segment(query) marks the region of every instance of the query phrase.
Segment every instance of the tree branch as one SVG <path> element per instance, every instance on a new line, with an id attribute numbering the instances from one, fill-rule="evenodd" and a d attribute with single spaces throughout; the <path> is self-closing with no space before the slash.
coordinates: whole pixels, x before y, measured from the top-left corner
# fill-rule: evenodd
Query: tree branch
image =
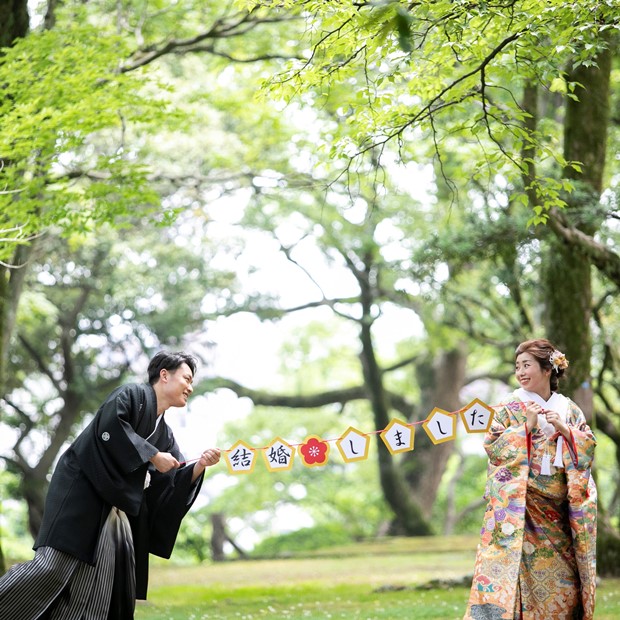
<path id="1" fill-rule="evenodd" d="M 602 273 L 618 286 L 620 286 L 620 256 L 608 247 L 598 242 L 590 236 L 577 228 L 569 224 L 567 220 L 561 212 L 556 208 L 550 210 L 549 215 L 548 223 L 551 229 L 555 232 L 557 236 L 583 253 L 597 268 Z"/>
<path id="2" fill-rule="evenodd" d="M 507 37 L 502 41 L 480 62 L 478 66 L 460 76 L 451 82 L 446 86 L 415 114 L 407 121 L 386 135 L 384 139 L 379 141 L 373 141 L 373 143 L 359 150 L 356 156 L 362 155 L 366 152 L 390 141 L 402 135 L 405 130 L 420 121 L 431 117 L 438 111 L 444 108 L 453 106 L 475 95 L 477 91 L 471 91 L 463 95 L 458 99 L 454 101 L 445 101 L 443 97 L 460 83 L 473 76 L 479 73 L 484 77 L 484 71 L 494 58 L 502 52 L 504 48 L 521 36 L 522 32 L 518 31 Z"/>
<path id="3" fill-rule="evenodd" d="M 367 395 L 366 389 L 363 385 L 315 394 L 305 395 L 287 395 L 275 394 L 260 390 L 255 390 L 242 385 L 232 380 L 218 377 L 202 380 L 196 387 L 195 393 L 208 392 L 223 388 L 232 390 L 237 396 L 249 398 L 255 405 L 292 408 L 317 408 L 337 403 L 344 404 L 356 400 L 366 399 Z"/>
<path id="4" fill-rule="evenodd" d="M 620 448 L 620 432 L 609 416 L 598 410 L 595 417 L 596 421 L 596 428 L 600 429 L 601 431 L 613 441 L 616 446 Z M 602 395 L 596 394 L 600 397 Z"/>
<path id="5" fill-rule="evenodd" d="M 218 377 L 201 380 L 195 387 L 195 393 L 200 394 L 214 391 L 218 389 L 228 389 L 235 393 L 239 398 L 249 398 L 256 406 L 281 407 L 295 409 L 312 409 L 337 404 L 343 405 L 356 400 L 368 400 L 368 392 L 365 385 L 354 386 L 315 394 L 303 395 L 304 394 L 292 395 L 275 394 L 260 390 L 255 390 L 242 385 L 234 380 Z M 399 394 L 387 392 L 387 395 L 391 406 L 411 420 L 416 408 Z"/>
<path id="6" fill-rule="evenodd" d="M 199 52 L 206 52 L 226 58 L 234 62 L 248 63 L 274 59 L 294 59 L 299 57 L 292 55 L 262 54 L 254 57 L 238 58 L 230 54 L 215 49 L 215 43 L 208 45 L 203 45 L 204 41 L 210 40 L 215 41 L 243 36 L 249 31 L 264 24 L 288 22 L 300 18 L 293 15 L 287 15 L 283 17 L 258 17 L 256 9 L 248 12 L 239 12 L 232 16 L 223 17 L 215 21 L 210 29 L 195 36 L 185 39 L 174 39 L 145 47 L 136 51 L 120 71 L 124 73 L 129 72 L 145 66 L 168 54 L 183 54 Z"/>
<path id="7" fill-rule="evenodd" d="M 48 377 L 49 380 L 60 395 L 64 395 L 64 390 L 47 365 L 37 351 L 22 334 L 18 334 L 18 338 L 31 357 L 35 362 L 37 367 L 42 374 Z"/>

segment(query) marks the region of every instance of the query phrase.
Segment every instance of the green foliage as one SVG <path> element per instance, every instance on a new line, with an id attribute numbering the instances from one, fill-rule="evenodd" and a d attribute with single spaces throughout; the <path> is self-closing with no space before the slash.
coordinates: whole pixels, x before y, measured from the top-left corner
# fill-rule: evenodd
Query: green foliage
<path id="1" fill-rule="evenodd" d="M 264 539 L 252 550 L 252 557 L 272 557 L 298 555 L 302 552 L 326 548 L 335 545 L 341 545 L 352 542 L 351 533 L 341 524 L 325 524 L 314 527 L 304 528 L 295 531 Z"/>
<path id="2" fill-rule="evenodd" d="M 310 519 L 318 527 L 328 526 L 346 531 L 349 538 L 366 538 L 374 535 L 388 514 L 379 489 L 373 442 L 370 458 L 358 464 L 345 465 L 333 441 L 351 425 L 364 430 L 371 430 L 368 413 L 364 408 L 350 407 L 342 416 L 334 417 L 333 411 L 327 409 L 310 411 L 297 410 L 293 412 L 258 407 L 240 422 L 226 424 L 225 435 L 219 441 L 219 446 L 228 447 L 241 438 L 254 447 L 266 446 L 277 436 L 293 445 L 300 443 L 311 433 L 330 440 L 330 455 L 328 464 L 320 468 L 305 468 L 296 455 L 292 471 L 273 473 L 268 472 L 259 453 L 259 461 L 250 475 L 230 477 L 225 489 L 210 503 L 207 512 L 223 512 L 231 526 L 231 535 L 234 539 L 238 533 L 234 525 L 234 518 L 242 519 L 240 530 L 251 528 L 261 538 L 277 535 L 285 531 L 297 530 Z"/>
<path id="3" fill-rule="evenodd" d="M 35 31 L 5 50 L 0 60 L 0 78 L 4 94 L 0 101 L 0 155 L 2 162 L 0 173 L 0 227 L 4 230 L 16 229 L 15 237 L 24 239 L 52 225 L 68 230 L 84 231 L 101 222 L 115 222 L 133 211 L 149 212 L 158 209 L 159 197 L 148 185 L 147 171 L 136 156 L 136 148 L 127 141 L 126 128 L 136 124 L 161 123 L 166 116 L 163 102 L 144 95 L 145 77 L 140 72 L 122 73 L 119 60 L 128 52 L 126 42 L 108 29 L 76 20 L 50 31 Z M 2 259 L 11 253 L 10 243 L 2 246 Z"/>
<path id="4" fill-rule="evenodd" d="M 32 557 L 32 540 L 28 532 L 26 509 L 24 504 L 16 500 L 8 499 L 18 496 L 19 477 L 0 466 L 0 540 L 5 560 L 9 562 L 23 561 Z"/>
<path id="5" fill-rule="evenodd" d="M 139 236 L 102 227 L 96 235 L 72 235 L 69 239 L 48 237 L 45 258 L 33 266 L 18 310 L 16 339 L 10 352 L 7 394 L 15 390 L 20 392 L 22 405 L 30 416 L 37 432 L 56 428 L 58 421 L 55 415 L 63 409 L 63 400 L 79 404 L 80 411 L 70 411 L 77 424 L 83 414 L 94 412 L 108 392 L 123 381 L 137 356 L 164 346 L 178 348 L 188 332 L 201 329 L 205 318 L 201 303 L 206 289 L 217 290 L 220 285 L 231 285 L 230 274 L 219 274 L 207 268 L 207 245 L 201 247 L 202 255 L 176 237 L 174 229 L 164 230 L 156 226 L 144 224 Z M 18 425 L 24 420 L 10 407 L 6 407 L 2 421 Z M 58 383 L 61 376 L 68 384 Z"/>
<path id="6" fill-rule="evenodd" d="M 211 529 L 208 511 L 198 511 L 194 510 L 185 517 L 182 523 L 176 540 L 174 552 L 175 558 L 175 562 L 182 562 L 186 560 L 192 563 L 201 563 L 209 559 L 211 555 L 211 551 L 209 545 L 209 540 Z"/>
<path id="7" fill-rule="evenodd" d="M 482 497 L 485 488 L 488 460 L 486 456 L 470 455 L 461 461 L 457 455 L 452 455 L 445 472 L 443 481 L 438 494 L 437 500 L 433 508 L 434 522 L 438 524 L 437 531 L 440 532 L 444 531 L 443 525 L 445 522 L 450 479 L 458 473 L 458 481 L 452 490 L 454 509 L 457 515 L 461 515 L 454 525 L 456 526 L 454 534 L 474 534 L 479 533 L 484 507 L 480 505 L 477 509 L 465 512 L 461 512 Z"/>
<path id="8" fill-rule="evenodd" d="M 303 2 L 306 54 L 266 82 L 265 94 L 288 102 L 311 99 L 317 106 L 326 106 L 337 91 L 339 125 L 331 142 L 331 158 L 349 160 L 349 170 L 355 170 L 354 160 L 385 156 L 391 143 L 405 161 L 423 138 L 441 161 L 456 140 L 472 151 L 477 176 L 501 173 L 513 187 L 514 199 L 528 200 L 519 183 L 528 163 L 522 151 L 527 144 L 540 168 L 527 196 L 537 196 L 530 206 L 532 224 L 544 223 L 549 208 L 566 204 L 560 191 L 567 189 L 558 178 L 558 169 L 579 163 L 564 161 L 562 145 L 553 139 L 558 131 L 530 131 L 523 125 L 528 116 L 520 101 L 524 86 L 531 82 L 567 97 L 580 97 L 578 84 L 566 82 L 566 69 L 596 65 L 596 56 L 619 33 L 620 24 L 614 3 L 592 0 L 577 4 L 563 0 L 548 1 L 543 8 L 536 0 L 501 3 L 475 3 L 447 0 L 412 4 L 403 0 L 387 0 L 356 5 L 349 2 L 326 2 L 316 1 Z M 245 6 L 289 10 L 293 4 L 249 1 Z"/>
<path id="9" fill-rule="evenodd" d="M 545 231 L 526 228 L 546 220 L 547 209 L 581 188 L 562 178 L 562 101 L 580 95 L 580 86 L 570 80 L 567 68 L 590 64 L 618 22 L 613 2 L 481 3 L 442 1 L 413 4 L 406 2 L 236 2 L 253 10 L 249 13 L 206 2 L 113 2 L 65 3 L 55 31 L 31 34 L 8 53 L 0 72 L 6 95 L 0 103 L 0 154 L 4 159 L 0 188 L 16 193 L 0 195 L 0 228 L 23 224 L 22 235 L 52 224 L 80 232 L 89 230 L 95 221 L 126 227 L 117 237 L 104 226 L 98 238 L 70 233 L 64 250 L 48 244 L 20 307 L 19 333 L 38 346 L 54 373 L 60 373 L 61 323 L 90 282 L 90 301 L 77 322 L 76 350 L 84 377 L 113 377 L 116 367 L 100 364 L 99 349 L 116 362 L 131 351 L 184 342 L 189 328 L 202 331 L 207 307 L 212 317 L 248 310 L 263 320 L 278 320 L 288 314 L 275 286 L 280 267 L 295 268 L 312 304 L 323 304 L 333 318 L 294 324 L 282 353 L 282 372 L 268 386 L 302 394 L 361 383 L 358 349 L 359 283 L 368 276 L 377 336 L 383 320 L 396 307 L 401 338 L 374 343 L 383 367 L 444 349 L 465 338 L 470 345 L 470 373 L 510 374 L 513 341 L 541 330 L 544 295 L 539 277 Z M 373 534 L 389 516 L 379 490 L 374 449 L 368 462 L 344 468 L 335 449 L 325 470 L 309 470 L 296 463 L 293 472 L 269 475 L 260 462 L 252 476 L 229 477 L 229 487 L 211 505 L 266 536 L 278 511 L 292 507 L 306 512 L 320 528 L 329 523 L 360 539 Z M 295 443 L 311 432 L 334 438 L 350 424 L 372 429 L 367 406 L 351 402 L 339 418 L 335 405 L 320 412 L 260 408 L 224 432 L 223 443 L 241 438 L 262 446 L 278 435 Z M 543 105 L 552 109 L 532 136 L 524 127 L 527 116 L 520 103 L 524 83 L 538 81 Z M 185 557 L 204 558 L 208 514 L 200 512 L 180 534 Z M 604 342 L 617 351 L 617 303 L 600 304 L 600 315 L 609 332 L 600 338 L 594 361 L 606 377 Z M 420 398 L 411 364 L 385 374 L 385 386 L 415 405 Z M 12 386 L 42 374 L 19 343 L 12 351 Z M 274 268 L 259 253 L 246 260 L 246 241 L 258 234 L 280 249 L 285 261 Z M 466 461 L 467 484 L 457 499 L 460 509 L 479 491 L 479 460 Z M 145 73 L 131 68 L 158 51 L 209 32 L 228 33 L 199 39 L 163 56 Z M 226 221 L 240 226 L 240 238 L 212 234 L 211 223 L 218 203 Z M 155 234 L 131 211 L 156 210 L 155 219 L 167 225 L 179 215 L 175 228 Z M 54 412 L 56 403 L 47 392 L 34 395 L 32 412 Z M 536 162 L 539 177 L 525 188 L 522 163 Z M 600 231 L 602 241 L 613 248 L 617 233 L 611 225 Z M 230 273 L 211 271 L 225 257 Z M 251 276 L 273 268 L 255 287 Z M 241 290 L 231 271 L 248 277 Z M 255 97 L 260 81 L 266 85 L 262 100 Z M 445 503 L 438 504 L 435 519 L 441 522 Z M 594 284 L 602 300 L 605 282 Z M 79 389 L 95 395 L 86 380 Z M 605 482 L 606 500 L 614 477 Z M 282 73 L 280 61 L 293 57 Z M 108 248 L 97 262 L 96 249 Z M 613 387 L 605 395 L 615 404 Z M 244 62 L 262 56 L 262 64 Z"/>
<path id="10" fill-rule="evenodd" d="M 344 385 L 355 385 L 360 381 L 359 368 L 356 352 L 350 348 L 355 336 L 351 326 L 336 318 L 330 318 L 323 321 L 310 321 L 304 324 L 303 329 L 293 328 L 281 349 L 281 371 L 286 377 L 286 388 L 300 394 L 311 393 Z"/>

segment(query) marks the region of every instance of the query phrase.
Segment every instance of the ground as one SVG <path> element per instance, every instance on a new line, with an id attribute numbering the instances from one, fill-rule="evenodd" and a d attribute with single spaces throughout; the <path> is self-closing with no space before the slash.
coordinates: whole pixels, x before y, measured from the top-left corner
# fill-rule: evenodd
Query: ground
<path id="1" fill-rule="evenodd" d="M 174 562 L 155 561 L 152 566 L 149 601 L 138 604 L 135 620 L 237 620 L 265 618 L 295 620 L 324 620 L 340 618 L 365 620 L 424 619 L 461 619 L 465 610 L 477 541 L 476 537 L 434 537 L 430 538 L 394 538 L 319 551 L 304 556 L 278 559 L 228 561 L 221 563 L 206 563 L 200 566 L 180 566 Z M 598 590 L 596 620 L 612 620 L 620 617 L 620 580 L 602 580 Z"/>

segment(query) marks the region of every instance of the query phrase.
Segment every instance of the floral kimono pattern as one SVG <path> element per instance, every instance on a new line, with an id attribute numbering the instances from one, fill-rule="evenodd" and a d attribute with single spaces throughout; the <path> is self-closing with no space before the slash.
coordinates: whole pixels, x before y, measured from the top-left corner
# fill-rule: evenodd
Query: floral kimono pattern
<path id="1" fill-rule="evenodd" d="M 488 501 L 477 551 L 473 581 L 465 620 L 545 619 L 564 620 L 592 620 L 595 601 L 596 521 L 596 488 L 590 472 L 596 442 L 579 407 L 569 400 L 566 422 L 571 432 L 571 441 L 562 441 L 563 468 L 542 468 L 543 459 L 555 454 L 557 442 L 555 437 L 549 438 L 539 431 L 528 434 L 525 425 L 525 404 L 513 395 L 498 408 L 485 441 L 489 464 L 485 497 Z"/>

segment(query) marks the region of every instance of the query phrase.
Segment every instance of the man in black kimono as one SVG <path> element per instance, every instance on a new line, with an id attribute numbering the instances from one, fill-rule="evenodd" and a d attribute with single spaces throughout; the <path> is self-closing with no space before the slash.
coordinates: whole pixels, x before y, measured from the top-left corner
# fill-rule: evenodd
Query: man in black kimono
<path id="1" fill-rule="evenodd" d="M 42 524 L 34 546 L 36 553 L 32 561 L 14 566 L 0 581 L 0 619 L 5 620 L 62 620 L 66 618 L 97 620 L 130 620 L 134 618 L 135 598 L 146 598 L 149 552 L 169 559 L 182 520 L 199 492 L 205 468 L 220 461 L 218 448 L 206 449 L 194 464 L 181 466 L 184 459 L 162 414 L 170 407 L 183 407 L 191 393 L 196 364 L 193 357 L 184 353 L 160 352 L 153 357 L 148 366 L 148 384 L 128 384 L 113 391 L 101 406 L 92 421 L 60 458 L 50 483 Z"/>

